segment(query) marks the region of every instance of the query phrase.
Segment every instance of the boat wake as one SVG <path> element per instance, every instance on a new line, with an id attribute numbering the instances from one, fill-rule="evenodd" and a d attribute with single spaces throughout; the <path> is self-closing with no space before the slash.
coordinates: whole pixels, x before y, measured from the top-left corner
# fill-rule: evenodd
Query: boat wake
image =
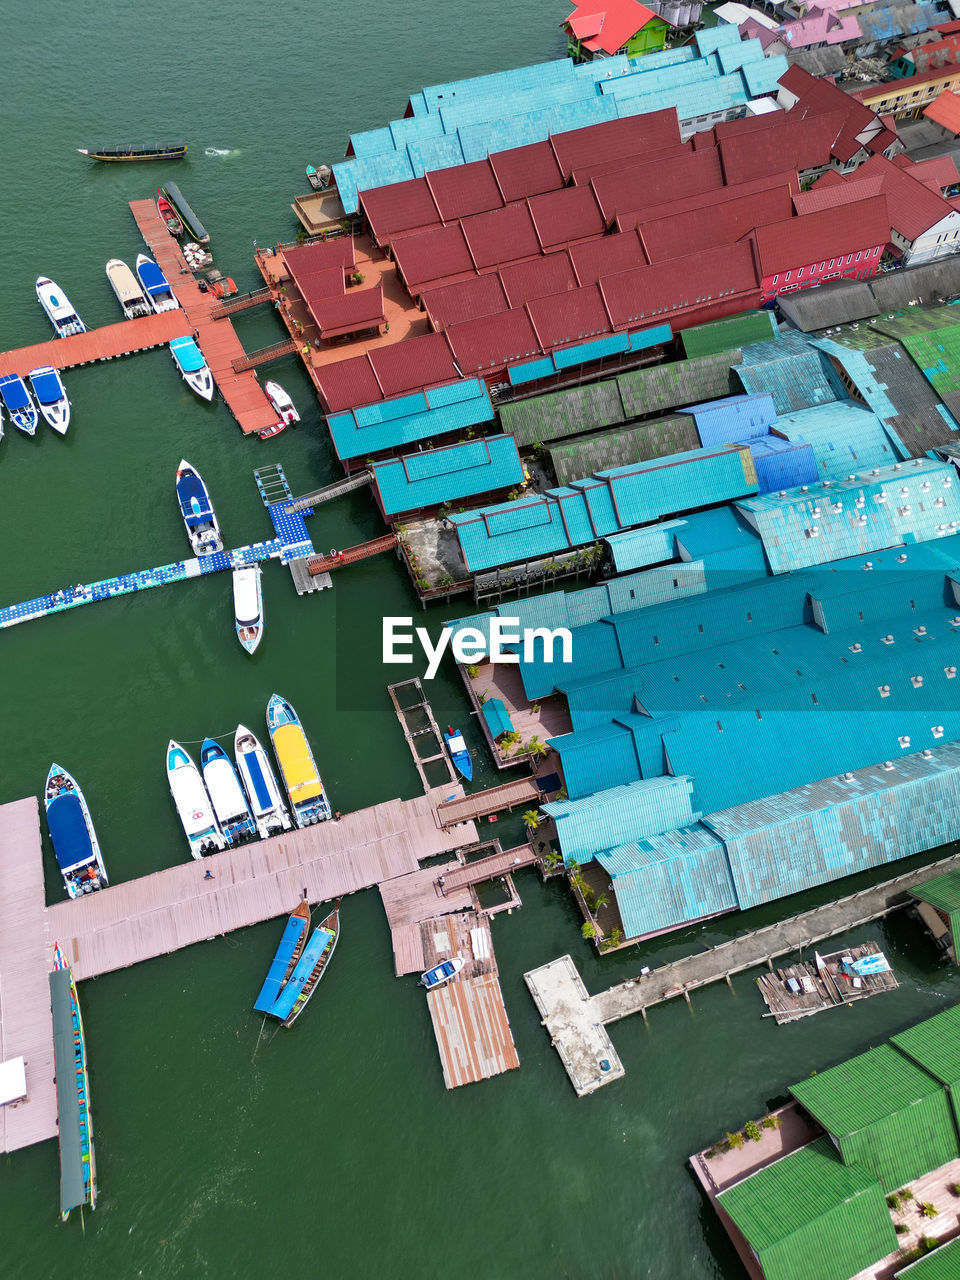
<path id="1" fill-rule="evenodd" d="M 204 149 L 204 155 L 208 157 L 227 157 L 239 155 L 241 151 L 237 150 L 218 148 L 210 146 Z"/>

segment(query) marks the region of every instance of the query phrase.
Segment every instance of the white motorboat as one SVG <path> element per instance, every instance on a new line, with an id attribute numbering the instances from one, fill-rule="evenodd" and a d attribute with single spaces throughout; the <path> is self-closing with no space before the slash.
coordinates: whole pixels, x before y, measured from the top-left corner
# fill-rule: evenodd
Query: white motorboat
<path id="1" fill-rule="evenodd" d="M 58 862 L 69 897 L 76 898 L 109 884 L 99 844 L 85 798 L 74 778 L 54 762 L 50 768 L 45 786 L 44 799 L 47 821 Z"/>
<path id="2" fill-rule="evenodd" d="M 226 842 L 212 807 L 210 799 L 196 764 L 182 746 L 171 739 L 167 749 L 166 764 L 169 787 L 193 857 L 199 861 L 204 855 L 226 848 Z"/>
<path id="3" fill-rule="evenodd" d="M 49 426 L 62 435 L 66 433 L 70 422 L 70 404 L 61 378 L 57 369 L 52 366 L 45 366 L 30 371 L 29 378 L 34 397 L 40 413 Z"/>
<path id="4" fill-rule="evenodd" d="M 261 568 L 258 564 L 233 569 L 233 590 L 236 633 L 241 644 L 248 653 L 253 654 L 262 639 L 264 625 L 261 580 Z"/>
<path id="5" fill-rule="evenodd" d="M 208 738 L 204 740 L 201 750 L 201 765 L 204 783 L 211 800 L 216 817 L 227 842 L 231 844 L 244 837 L 256 835 L 256 828 L 233 762 L 217 741 Z"/>
<path id="6" fill-rule="evenodd" d="M 170 351 L 178 369 L 188 386 L 204 399 L 208 401 L 212 400 L 215 387 L 213 377 L 196 342 L 189 336 L 175 338 L 169 345 Z"/>
<path id="7" fill-rule="evenodd" d="M 292 821 L 281 795 L 278 783 L 265 750 L 252 731 L 240 724 L 236 731 L 234 745 L 237 765 L 254 817 L 259 834 L 263 837 L 292 828 Z"/>
<path id="8" fill-rule="evenodd" d="M 38 300 L 51 322 L 58 336 L 63 337 L 86 332 L 86 327 L 62 290 L 49 278 L 41 276 L 37 278 L 36 289 Z"/>
<path id="9" fill-rule="evenodd" d="M 156 262 L 143 253 L 136 258 L 136 273 L 150 306 L 155 313 L 159 313 L 179 309 L 180 304 L 164 274 Z"/>
<path id="10" fill-rule="evenodd" d="M 131 319 L 151 315 L 151 307 L 136 277 L 127 264 L 121 260 L 116 258 L 108 261 L 105 269 L 108 280 L 120 304 L 126 318 Z"/>
<path id="11" fill-rule="evenodd" d="M 264 383 L 264 392 L 279 415 L 284 425 L 289 425 L 300 421 L 300 417 L 290 397 L 279 384 L 271 380 Z"/>
<path id="12" fill-rule="evenodd" d="M 206 485 L 199 473 L 187 461 L 182 459 L 176 475 L 176 490 L 181 513 L 192 548 L 197 556 L 201 556 L 223 551 L 223 539 Z"/>

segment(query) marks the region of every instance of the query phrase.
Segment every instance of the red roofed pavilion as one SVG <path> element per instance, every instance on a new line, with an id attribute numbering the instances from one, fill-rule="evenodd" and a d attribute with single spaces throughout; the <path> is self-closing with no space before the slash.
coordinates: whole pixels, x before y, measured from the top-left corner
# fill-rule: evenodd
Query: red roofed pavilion
<path id="1" fill-rule="evenodd" d="M 636 0 L 576 0 L 575 8 L 563 25 L 568 37 L 568 51 L 576 61 L 590 60 L 598 56 L 612 56 L 621 52 L 633 57 L 662 49 L 672 24 Z"/>

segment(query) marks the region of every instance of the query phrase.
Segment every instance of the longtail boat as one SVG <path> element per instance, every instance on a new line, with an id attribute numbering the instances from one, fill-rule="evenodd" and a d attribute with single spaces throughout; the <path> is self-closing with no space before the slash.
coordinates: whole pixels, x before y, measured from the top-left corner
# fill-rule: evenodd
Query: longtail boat
<path id="1" fill-rule="evenodd" d="M 182 142 L 148 142 L 144 143 L 112 144 L 99 144 L 84 148 L 77 149 L 79 153 L 97 161 L 116 162 L 129 162 L 149 160 L 165 160 L 183 158 L 187 150 L 187 144 Z"/>
<path id="2" fill-rule="evenodd" d="M 288 919 L 281 940 L 254 1006 L 255 1011 L 267 1014 L 276 1002 L 301 957 L 308 937 L 310 921 L 310 906 L 305 900 L 300 902 Z"/>
<path id="3" fill-rule="evenodd" d="M 334 910 L 317 926 L 306 945 L 289 978 L 272 1006 L 263 1012 L 279 1021 L 286 1027 L 290 1027 L 304 1009 L 326 970 L 339 938 L 339 899 Z"/>
<path id="4" fill-rule="evenodd" d="M 95 1210 L 97 1191 L 87 1060 L 83 1024 L 73 975 L 62 949 L 54 943 L 54 967 L 49 976 L 53 1020 L 59 1139 L 61 1166 L 61 1220 L 66 1221 L 72 1209 L 86 1205 Z"/>

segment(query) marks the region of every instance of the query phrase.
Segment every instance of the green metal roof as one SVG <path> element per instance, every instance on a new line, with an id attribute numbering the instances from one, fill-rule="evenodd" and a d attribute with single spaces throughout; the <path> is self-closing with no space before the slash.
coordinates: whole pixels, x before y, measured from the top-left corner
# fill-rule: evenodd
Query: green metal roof
<path id="1" fill-rule="evenodd" d="M 953 871 L 931 879 L 911 889 L 912 895 L 920 900 L 928 903 L 935 908 L 947 913 L 960 909 L 960 871 Z"/>
<path id="2" fill-rule="evenodd" d="M 954 1240 L 913 1263 L 895 1272 L 896 1280 L 952 1280 L 960 1280 L 960 1240 Z"/>
<path id="3" fill-rule="evenodd" d="M 628 426 L 619 426 L 579 439 L 550 447 L 550 455 L 559 484 L 567 484 L 572 480 L 596 471 L 648 460 L 698 448 L 700 441 L 693 416 L 678 413 L 665 418 Z"/>
<path id="4" fill-rule="evenodd" d="M 903 344 L 939 395 L 960 390 L 960 327 L 953 326 L 929 332 L 901 337 Z"/>
<path id="5" fill-rule="evenodd" d="M 827 1137 L 823 1137 L 761 1170 L 720 1194 L 717 1200 L 736 1225 L 760 1260 L 765 1280 L 844 1280 L 897 1249 L 897 1239 L 880 1185 L 864 1169 L 844 1167 Z"/>
<path id="6" fill-rule="evenodd" d="M 530 445 L 582 433 L 591 429 L 621 423 L 625 417 L 617 379 L 609 379 L 501 405 L 498 411 L 503 431 L 513 436 L 519 446 Z"/>
<path id="7" fill-rule="evenodd" d="M 891 1038 L 891 1042 L 904 1054 L 918 1064 L 938 1081 L 952 1087 L 960 1081 L 960 1004 L 944 1011 Z"/>
<path id="8" fill-rule="evenodd" d="M 724 319 L 682 330 L 681 336 L 685 352 L 688 357 L 704 356 L 747 346 L 757 342 L 767 341 L 777 337 L 776 323 L 771 312 L 762 310 L 740 312 Z"/>

